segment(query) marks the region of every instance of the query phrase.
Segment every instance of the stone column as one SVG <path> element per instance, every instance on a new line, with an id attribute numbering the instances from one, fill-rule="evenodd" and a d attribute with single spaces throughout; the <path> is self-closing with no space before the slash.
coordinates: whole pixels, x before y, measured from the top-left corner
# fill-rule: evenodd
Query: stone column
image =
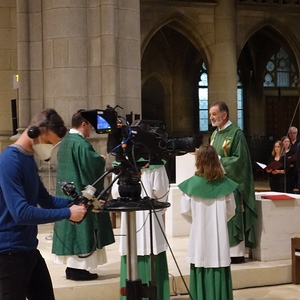
<path id="1" fill-rule="evenodd" d="M 44 71 L 43 75 L 44 95 L 44 107 L 51 107 L 55 108 L 65 121 L 66 125 L 70 126 L 71 117 L 74 112 L 81 108 L 87 108 L 88 104 L 88 53 L 87 48 L 88 44 L 87 35 L 87 13 L 86 0 L 80 1 L 43 1 L 43 65 Z"/>
<path id="2" fill-rule="evenodd" d="M 140 50 L 141 52 L 140 29 L 140 0 L 127 0 L 125 1 L 119 1 L 119 11 L 118 15 L 119 23 L 119 33 L 118 46 L 119 52 L 118 56 L 119 66 L 119 95 L 118 104 L 124 108 L 124 113 L 129 113 L 131 112 L 141 114 L 141 57 Z"/>
<path id="3" fill-rule="evenodd" d="M 18 62 L 19 84 L 19 131 L 27 127 L 30 121 L 31 112 L 30 111 L 30 92 L 29 69 L 29 48 L 30 44 L 29 23 L 29 17 L 28 4 L 29 0 L 17 0 L 17 36 L 18 58 L 17 56 Z"/>
<path id="4" fill-rule="evenodd" d="M 119 29 L 118 10 L 118 5 L 116 0 L 102 0 L 100 7 L 100 47 L 101 69 L 101 74 L 100 72 L 101 80 L 102 108 L 105 108 L 107 104 L 114 107 L 118 104 L 119 86 L 119 82 L 118 53 L 118 33 Z"/>
<path id="5" fill-rule="evenodd" d="M 113 107 L 117 104 L 118 92 L 118 66 L 117 55 L 118 43 L 117 39 L 118 29 L 118 8 L 116 0 L 104 0 L 102 1 L 88 2 L 87 14 L 88 38 L 88 109 L 105 109 L 108 104 Z"/>
<path id="6" fill-rule="evenodd" d="M 131 111 L 135 113 L 140 113 L 141 101 L 140 48 L 140 9 L 138 0 L 119 1 L 115 0 L 101 0 L 99 4 L 93 5 L 93 1 L 89 4 L 88 11 L 89 57 L 89 64 L 88 75 L 89 81 L 88 85 L 89 97 L 89 108 L 94 108 L 105 109 L 107 104 L 113 107 L 120 105 L 124 110 L 118 110 L 120 115 L 124 116 Z"/>
<path id="7" fill-rule="evenodd" d="M 213 47 L 214 54 L 211 63 L 209 71 L 209 100 L 210 104 L 216 101 L 223 101 L 227 103 L 230 111 L 230 119 L 236 122 L 237 120 L 237 65 L 236 42 L 236 9 L 234 1 L 220 0 L 215 8 L 215 43 Z"/>

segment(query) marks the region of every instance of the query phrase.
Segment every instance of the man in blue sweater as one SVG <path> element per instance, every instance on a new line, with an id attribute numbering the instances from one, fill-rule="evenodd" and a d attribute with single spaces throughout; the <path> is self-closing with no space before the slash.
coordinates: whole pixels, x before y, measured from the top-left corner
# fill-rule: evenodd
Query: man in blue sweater
<path id="1" fill-rule="evenodd" d="M 65 134 L 67 130 L 61 117 L 52 109 L 46 109 L 33 118 L 30 125 L 13 145 L 6 148 L 0 155 L 0 280 L 0 300 L 18 300 L 33 299 L 53 300 L 54 296 L 52 284 L 49 272 L 45 262 L 37 248 L 38 243 L 37 234 L 37 225 L 67 219 L 77 223 L 82 220 L 86 212 L 84 207 L 75 205 L 69 206 L 68 200 L 52 196 L 46 190 L 40 179 L 34 158 L 34 154 L 44 160 L 49 159 L 53 145 L 57 144 Z"/>

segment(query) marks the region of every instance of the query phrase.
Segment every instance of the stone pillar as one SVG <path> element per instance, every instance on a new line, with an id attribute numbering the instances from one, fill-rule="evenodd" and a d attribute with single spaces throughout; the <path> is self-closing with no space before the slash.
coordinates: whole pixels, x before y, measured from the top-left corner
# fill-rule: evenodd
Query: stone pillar
<path id="1" fill-rule="evenodd" d="M 29 69 L 29 48 L 30 44 L 29 23 L 29 17 L 28 4 L 29 0 L 17 0 L 17 32 L 18 62 L 19 84 L 19 128 L 26 128 L 30 121 L 31 112 L 30 111 L 30 92 Z"/>
<path id="2" fill-rule="evenodd" d="M 51 107 L 55 108 L 65 121 L 66 125 L 70 126 L 71 117 L 74 112 L 81 108 L 87 108 L 88 104 L 88 52 L 87 47 L 88 43 L 87 36 L 87 12 L 86 1 L 43 1 L 43 63 L 44 107 Z"/>
<path id="3" fill-rule="evenodd" d="M 104 109 L 108 103 L 112 107 L 119 105 L 124 109 L 117 111 L 124 116 L 131 111 L 135 113 L 140 113 L 141 109 L 141 102 L 140 47 L 140 9 L 138 0 L 119 1 L 113 0 L 101 0 L 99 4 L 95 5 L 91 2 L 88 8 L 89 57 L 89 64 L 88 75 L 89 81 L 88 85 L 89 97 L 89 108 L 95 108 Z"/>
<path id="4" fill-rule="evenodd" d="M 13 83 L 14 75 L 18 74 L 17 71 L 17 29 L 16 24 L 17 20 L 16 11 L 16 1 L 1 1 L 0 8 L 0 104 L 0 152 L 1 148 L 2 138 L 4 141 L 13 133 L 12 126 L 11 99 L 18 99 L 18 91 Z"/>
<path id="5" fill-rule="evenodd" d="M 215 43 L 213 47 L 214 54 L 210 65 L 209 74 L 209 100 L 210 104 L 216 101 L 223 101 L 227 103 L 230 111 L 230 120 L 237 122 L 237 65 L 236 42 L 236 9 L 234 1 L 220 0 L 215 8 Z"/>
<path id="6" fill-rule="evenodd" d="M 119 22 L 118 17 L 118 5 L 116 0 L 107 0 L 105 1 L 101 1 L 100 12 L 100 47 L 101 69 L 101 87 L 102 104 L 104 109 L 108 103 L 111 107 L 115 107 L 118 103 L 119 87 L 119 80 L 118 55 L 118 36 L 117 38 Z"/>
<path id="7" fill-rule="evenodd" d="M 140 11 L 139 0 L 118 1 L 112 0 L 86 1 L 87 0 L 64 1 L 17 0 L 18 12 L 18 42 L 20 85 L 20 126 L 26 127 L 34 114 L 47 107 L 53 107 L 58 111 L 65 121 L 66 125 L 70 126 L 71 115 L 80 108 L 95 108 L 104 109 L 107 104 L 114 106 L 118 104 L 125 109 L 118 112 L 123 116 L 130 112 L 141 113 L 140 23 Z"/>
<path id="8" fill-rule="evenodd" d="M 108 104 L 113 107 L 117 104 L 118 92 L 118 72 L 117 49 L 118 42 L 117 38 L 118 28 L 118 9 L 116 0 L 104 0 L 102 1 L 88 2 L 87 15 L 87 24 L 88 28 L 87 32 L 88 36 L 88 103 L 88 109 L 105 109 Z"/>
<path id="9" fill-rule="evenodd" d="M 140 29 L 140 0 L 127 0 L 125 1 L 119 1 L 119 12 L 118 16 L 119 22 L 119 37 L 118 44 L 119 54 L 118 58 L 119 64 L 119 99 L 118 104 L 124 108 L 124 113 L 129 113 L 131 112 L 141 114 L 141 57 L 140 50 L 141 52 Z"/>

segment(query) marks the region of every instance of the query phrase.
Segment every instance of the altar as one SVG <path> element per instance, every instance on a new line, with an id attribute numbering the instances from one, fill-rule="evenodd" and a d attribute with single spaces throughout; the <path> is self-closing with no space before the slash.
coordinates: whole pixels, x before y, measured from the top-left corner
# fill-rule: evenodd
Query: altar
<path id="1" fill-rule="evenodd" d="M 256 192 L 257 208 L 258 217 L 255 223 L 255 228 L 257 247 L 252 250 L 252 258 L 256 260 L 267 262 L 268 261 L 291 259 L 291 238 L 300 235 L 300 195 L 296 194 L 286 194 L 274 192 Z M 189 235 L 190 231 L 190 224 L 180 215 L 180 199 L 182 194 L 177 185 L 194 174 L 195 170 L 195 157 L 191 152 L 182 156 L 176 157 L 176 183 L 170 185 L 168 201 L 172 204 L 166 211 L 166 234 L 172 237 Z M 261 198 L 268 195 L 286 195 L 295 198 L 290 200 L 272 200 Z"/>
<path id="2" fill-rule="evenodd" d="M 252 249 L 252 258 L 261 261 L 269 261 L 291 259 L 291 238 L 300 235 L 300 195 L 294 194 L 271 192 L 257 192 L 256 194 L 258 218 L 255 225 L 255 231 L 257 244 L 256 248 Z M 279 198 L 287 198 L 286 195 L 294 199 L 278 200 L 264 199 L 264 196 L 270 196 L 279 194 Z"/>

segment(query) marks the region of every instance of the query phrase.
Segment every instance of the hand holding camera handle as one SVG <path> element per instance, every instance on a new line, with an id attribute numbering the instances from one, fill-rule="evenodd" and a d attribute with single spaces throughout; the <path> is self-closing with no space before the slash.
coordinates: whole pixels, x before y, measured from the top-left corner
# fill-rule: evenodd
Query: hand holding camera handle
<path id="1" fill-rule="evenodd" d="M 71 215 L 69 219 L 70 222 L 74 224 L 80 224 L 85 217 L 86 213 L 89 209 L 89 206 L 85 203 L 87 203 L 87 199 L 80 195 L 78 195 L 69 205 L 69 207 L 71 211 Z M 72 210 L 75 214 L 83 210 L 79 210 L 78 207 L 84 210 L 84 214 L 81 218 L 77 219 L 75 216 L 76 219 L 72 218 Z"/>
<path id="2" fill-rule="evenodd" d="M 97 189 L 90 185 L 86 186 L 84 190 L 81 193 L 81 195 L 77 194 L 75 185 L 71 182 L 64 182 L 62 183 L 61 184 L 61 188 L 64 194 L 68 196 L 71 196 L 73 199 L 69 206 L 71 210 L 71 215 L 70 220 L 72 223 L 76 223 L 79 224 L 84 218 L 84 216 L 79 216 L 73 217 L 72 215 L 72 211 L 73 209 L 75 213 L 75 208 L 71 207 L 76 206 L 84 207 L 84 215 L 87 211 L 92 210 L 95 212 L 99 212 L 100 204 L 97 199 L 94 198 L 94 195 Z"/>
<path id="3" fill-rule="evenodd" d="M 73 223 L 80 223 L 83 219 L 87 211 L 85 207 L 81 205 L 72 205 L 69 207 L 70 211 L 70 216 L 69 220 Z"/>
<path id="4" fill-rule="evenodd" d="M 100 210 L 100 205 L 97 199 L 94 198 L 94 194 L 96 191 L 97 190 L 93 187 L 89 185 L 85 187 L 85 188 L 80 195 L 76 194 L 78 195 L 76 196 L 71 204 L 71 207 L 75 205 L 80 206 L 85 208 L 85 213 L 88 211 L 99 212 Z M 81 220 L 73 222 L 74 223 L 80 224 L 84 217 Z"/>

